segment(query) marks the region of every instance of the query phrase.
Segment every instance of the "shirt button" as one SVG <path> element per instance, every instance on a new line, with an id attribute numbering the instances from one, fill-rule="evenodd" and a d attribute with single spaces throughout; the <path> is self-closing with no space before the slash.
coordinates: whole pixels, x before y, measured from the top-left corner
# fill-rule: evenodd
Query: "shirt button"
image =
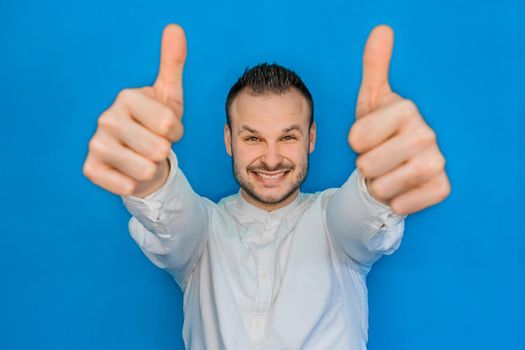
<path id="1" fill-rule="evenodd" d="M 268 273 L 266 271 L 262 271 L 260 272 L 260 276 L 262 279 L 266 279 L 268 277 Z"/>
<path id="2" fill-rule="evenodd" d="M 258 329 L 260 329 L 262 326 L 262 320 L 258 319 L 254 321 L 254 327 Z"/>

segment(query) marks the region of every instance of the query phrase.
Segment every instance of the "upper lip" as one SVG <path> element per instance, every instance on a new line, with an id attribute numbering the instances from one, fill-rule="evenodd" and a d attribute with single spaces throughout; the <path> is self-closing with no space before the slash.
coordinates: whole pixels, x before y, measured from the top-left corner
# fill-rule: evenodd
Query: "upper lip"
<path id="1" fill-rule="evenodd" d="M 259 173 L 267 175 L 275 175 L 283 173 L 288 171 L 290 170 L 283 170 L 278 172 L 268 173 L 270 172 L 258 171 L 254 170 L 253 172 Z"/>

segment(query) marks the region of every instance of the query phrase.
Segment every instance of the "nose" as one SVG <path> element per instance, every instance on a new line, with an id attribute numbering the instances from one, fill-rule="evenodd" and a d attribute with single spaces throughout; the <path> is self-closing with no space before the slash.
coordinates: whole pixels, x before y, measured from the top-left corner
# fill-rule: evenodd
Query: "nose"
<path id="1" fill-rule="evenodd" d="M 269 171 L 276 170 L 279 165 L 280 165 L 282 161 L 282 157 L 279 150 L 278 146 L 275 144 L 268 143 L 264 153 L 261 157 L 261 162 L 266 166 Z"/>

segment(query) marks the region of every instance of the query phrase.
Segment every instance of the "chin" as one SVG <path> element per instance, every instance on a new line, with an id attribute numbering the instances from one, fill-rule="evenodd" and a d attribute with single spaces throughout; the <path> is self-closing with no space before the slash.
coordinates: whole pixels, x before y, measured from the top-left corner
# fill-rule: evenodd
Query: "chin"
<path id="1" fill-rule="evenodd" d="M 277 204 L 282 202 L 289 198 L 295 191 L 294 189 L 294 191 L 278 194 L 280 195 L 269 195 L 265 194 L 254 197 L 256 199 L 262 203 L 267 204 Z"/>

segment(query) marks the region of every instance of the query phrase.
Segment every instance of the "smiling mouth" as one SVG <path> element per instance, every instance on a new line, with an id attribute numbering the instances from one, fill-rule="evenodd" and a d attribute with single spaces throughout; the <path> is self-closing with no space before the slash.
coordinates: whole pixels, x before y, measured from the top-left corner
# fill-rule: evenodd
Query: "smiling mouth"
<path id="1" fill-rule="evenodd" d="M 288 169 L 287 171 L 283 171 L 276 173 L 269 173 L 252 171 L 252 173 L 256 175 L 256 179 L 263 183 L 270 184 L 278 183 L 282 181 L 290 171 Z"/>

